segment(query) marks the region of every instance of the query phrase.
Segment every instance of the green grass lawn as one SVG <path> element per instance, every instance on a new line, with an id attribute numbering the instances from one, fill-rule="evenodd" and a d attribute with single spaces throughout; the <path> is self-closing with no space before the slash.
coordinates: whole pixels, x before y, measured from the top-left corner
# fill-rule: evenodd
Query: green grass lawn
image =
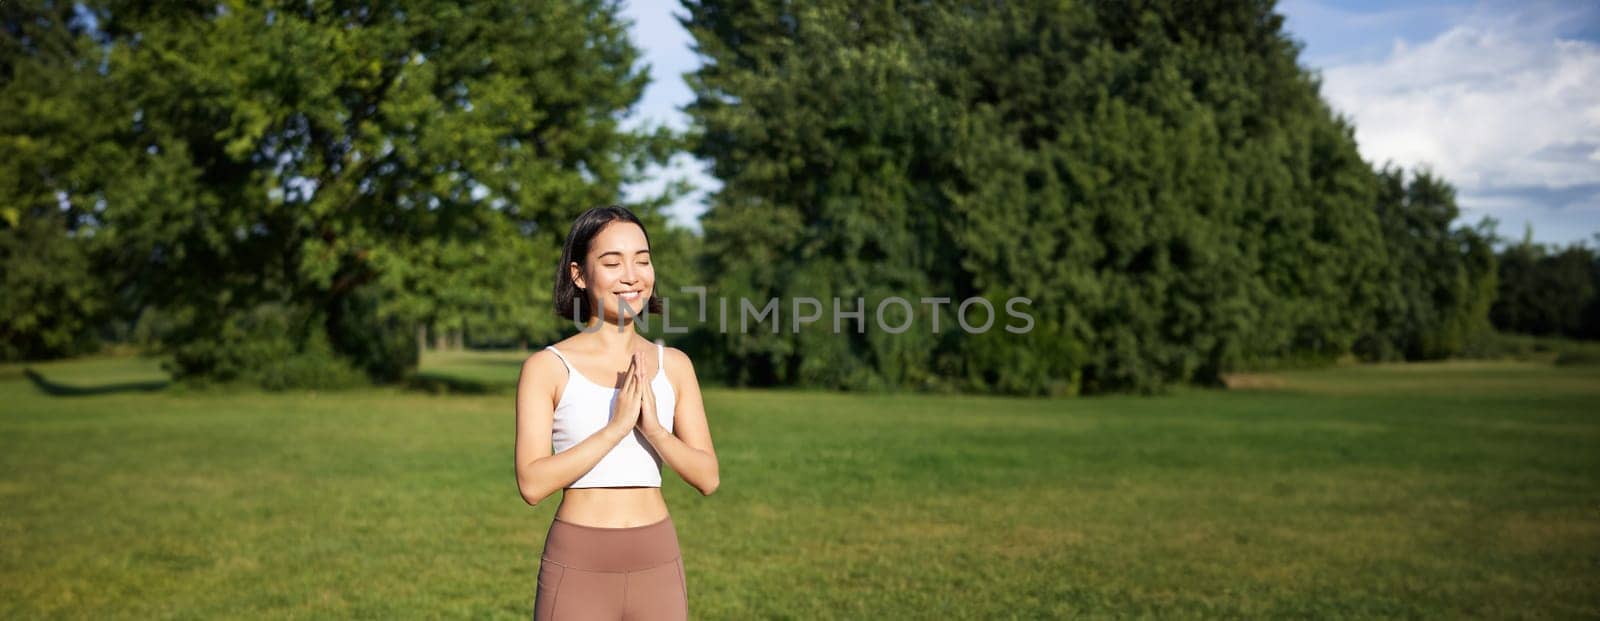
<path id="1" fill-rule="evenodd" d="M 1240 377 L 1233 391 L 1184 391 L 1170 396 L 1050 400 L 707 389 L 706 403 L 721 462 L 721 488 L 706 498 L 668 473 L 663 484 L 685 554 L 694 618 L 1033 618 L 1066 617 L 1565 618 L 1600 617 L 1600 367 L 1510 362 L 1354 367 Z M 430 375 L 500 388 L 468 396 L 390 389 L 335 393 L 185 392 L 163 387 L 154 363 L 132 357 L 0 368 L 0 618 L 526 618 L 531 614 L 538 556 L 558 498 L 531 509 L 521 502 L 512 474 L 513 383 L 521 355 L 454 355 L 428 359 Z"/>

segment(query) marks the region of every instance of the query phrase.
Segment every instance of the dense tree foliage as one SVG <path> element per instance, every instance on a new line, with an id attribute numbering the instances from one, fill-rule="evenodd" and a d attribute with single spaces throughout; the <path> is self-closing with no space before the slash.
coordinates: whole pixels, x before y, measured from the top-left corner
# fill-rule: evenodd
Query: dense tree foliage
<path id="1" fill-rule="evenodd" d="M 1535 335 L 1591 339 L 1600 339 L 1600 254 L 1586 244 L 1574 244 L 1564 247 L 1553 247 L 1531 242 L 1531 231 L 1521 242 L 1507 246 L 1499 255 L 1499 288 L 1490 315 L 1496 328 L 1503 331 Z"/>
<path id="2" fill-rule="evenodd" d="M 92 230 L 86 226 L 93 204 L 72 202 L 68 197 L 100 191 L 105 151 L 98 139 L 109 134 L 111 121 L 95 113 L 116 103 L 110 93 L 95 89 L 95 47 L 69 3 L 39 3 L 28 8 L 11 2 L 0 4 L 0 359 L 36 358 L 76 354 L 95 348 L 97 324 L 106 321 L 112 302 L 96 277 L 89 246 Z"/>
<path id="3" fill-rule="evenodd" d="M 1474 229 L 1451 228 L 1459 213 L 1451 186 L 1426 171 L 1406 180 L 1402 171 L 1389 167 L 1378 172 L 1379 188 L 1377 207 L 1386 244 L 1386 256 L 1374 329 L 1361 342 L 1357 349 L 1372 359 L 1439 359 L 1461 351 L 1489 330 L 1488 311 L 1495 298 L 1496 274 L 1493 222 L 1486 220 Z"/>
<path id="4" fill-rule="evenodd" d="M 74 3 L 33 0 L 6 3 L 0 42 L 0 185 L 6 208 L 0 244 L 6 255 L 6 310 L 31 309 L 8 317 L 3 332 L 10 355 L 36 355 L 61 348 L 101 307 L 162 312 L 173 329 L 163 336 L 181 377 L 252 378 L 271 385 L 293 385 L 360 371 L 377 380 L 397 378 L 415 360 L 417 325 L 450 330 L 470 321 L 475 328 L 537 340 L 557 335 L 559 323 L 548 314 L 549 279 L 567 223 L 585 207 L 619 201 L 621 184 L 669 154 L 673 143 L 664 132 L 622 130 L 620 119 L 641 95 L 647 78 L 613 1 L 577 0 L 538 2 L 157 2 L 126 0 Z M 101 302 L 82 302 L 86 279 L 101 283 Z M 634 207 L 657 223 L 659 201 Z"/>
<path id="5" fill-rule="evenodd" d="M 698 153 L 724 183 L 703 221 L 713 290 L 733 298 L 801 297 L 863 299 L 869 315 L 886 297 L 1029 298 L 1035 323 L 1027 334 L 930 330 L 935 312 L 951 327 L 950 307 L 916 306 L 916 329 L 903 333 L 809 330 L 726 334 L 720 343 L 730 381 L 857 387 L 888 385 L 935 386 L 1028 393 L 1155 389 L 1176 381 L 1214 382 L 1227 369 L 1294 358 L 1329 359 L 1358 350 L 1376 358 L 1443 356 L 1480 328 L 1493 285 L 1493 257 L 1471 232 L 1449 229 L 1456 207 L 1445 183 L 1419 175 L 1399 198 L 1388 194 L 1393 174 L 1373 170 L 1358 154 L 1350 125 L 1329 109 L 1269 2 L 1179 3 L 1129 2 L 729 2 L 689 1 L 687 23 L 705 63 L 692 77 Z"/>

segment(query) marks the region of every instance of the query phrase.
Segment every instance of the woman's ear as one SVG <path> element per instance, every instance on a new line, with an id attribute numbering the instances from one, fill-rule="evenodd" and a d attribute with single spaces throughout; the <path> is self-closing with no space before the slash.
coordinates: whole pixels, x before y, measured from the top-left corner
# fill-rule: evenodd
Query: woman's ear
<path id="1" fill-rule="evenodd" d="M 579 290 L 583 290 L 587 288 L 580 269 L 576 262 L 571 262 L 569 265 L 569 276 Z"/>

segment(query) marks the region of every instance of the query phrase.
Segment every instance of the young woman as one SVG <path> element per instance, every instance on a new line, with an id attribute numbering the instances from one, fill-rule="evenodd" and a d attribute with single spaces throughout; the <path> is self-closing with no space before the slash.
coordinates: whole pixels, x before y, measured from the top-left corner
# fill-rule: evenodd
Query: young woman
<path id="1" fill-rule="evenodd" d="M 637 218 L 624 207 L 592 208 L 579 216 L 566 238 L 553 292 L 557 315 L 584 322 L 585 330 L 529 357 L 523 365 L 518 387 L 515 455 L 517 480 L 524 501 L 534 506 L 559 489 L 565 490 L 546 538 L 539 569 L 534 619 L 687 619 L 687 583 L 675 529 L 660 490 L 662 461 L 705 496 L 719 486 L 719 470 L 692 361 L 682 352 L 648 340 L 636 332 L 632 317 L 660 310 L 647 232 Z"/>

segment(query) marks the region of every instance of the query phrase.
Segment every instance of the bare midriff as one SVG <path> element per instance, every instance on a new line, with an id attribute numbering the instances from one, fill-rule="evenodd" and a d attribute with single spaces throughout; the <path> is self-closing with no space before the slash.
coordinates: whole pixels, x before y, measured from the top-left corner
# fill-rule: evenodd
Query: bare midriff
<path id="1" fill-rule="evenodd" d="M 556 517 L 564 521 L 581 525 L 609 528 L 623 528 L 653 524 L 668 517 L 668 510 L 659 487 L 598 487 L 594 488 L 565 488 L 561 502 L 556 512 Z"/>

